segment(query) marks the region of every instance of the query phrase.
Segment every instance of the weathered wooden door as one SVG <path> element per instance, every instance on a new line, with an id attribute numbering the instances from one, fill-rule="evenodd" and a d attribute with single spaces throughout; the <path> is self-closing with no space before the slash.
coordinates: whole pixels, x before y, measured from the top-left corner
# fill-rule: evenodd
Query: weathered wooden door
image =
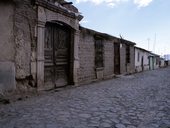
<path id="1" fill-rule="evenodd" d="M 118 43 L 114 43 L 114 73 L 116 74 L 120 74 L 120 44 Z"/>
<path id="2" fill-rule="evenodd" d="M 45 51 L 45 73 L 45 82 L 46 86 L 51 86 L 51 87 L 55 85 L 55 87 L 63 86 L 68 84 L 69 80 L 69 76 L 70 66 L 69 67 L 70 61 L 70 29 L 62 24 L 52 23 L 48 23 L 46 24 L 45 39 L 45 47 L 44 45 Z"/>

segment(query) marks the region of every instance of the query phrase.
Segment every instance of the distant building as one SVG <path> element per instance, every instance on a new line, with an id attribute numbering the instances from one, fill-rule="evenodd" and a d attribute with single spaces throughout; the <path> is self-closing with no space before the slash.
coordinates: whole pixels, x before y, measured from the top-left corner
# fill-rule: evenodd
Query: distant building
<path id="1" fill-rule="evenodd" d="M 165 59 L 161 57 L 159 62 L 159 66 L 160 68 L 165 67 Z"/>
<path id="2" fill-rule="evenodd" d="M 149 69 L 152 70 L 159 68 L 159 66 L 160 56 L 156 54 L 152 53 L 150 53 L 149 58 Z"/>
<path id="3" fill-rule="evenodd" d="M 170 60 L 170 54 L 166 54 L 165 56 L 164 54 L 164 59 L 166 60 Z"/>
<path id="4" fill-rule="evenodd" d="M 149 57 L 151 53 L 149 52 L 151 51 L 148 51 L 142 48 L 136 47 L 135 48 L 135 71 L 138 72 L 146 70 L 149 70 L 150 68 L 149 61 Z"/>

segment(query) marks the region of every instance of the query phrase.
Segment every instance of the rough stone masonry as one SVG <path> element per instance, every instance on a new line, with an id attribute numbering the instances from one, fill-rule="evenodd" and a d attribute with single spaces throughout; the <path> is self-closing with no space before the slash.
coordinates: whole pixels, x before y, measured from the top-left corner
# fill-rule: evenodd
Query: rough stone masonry
<path id="1" fill-rule="evenodd" d="M 170 67 L 161 69 L 149 71 L 127 76 L 123 76 L 119 78 L 113 80 L 109 80 L 75 88 L 66 89 L 59 91 L 52 91 L 47 94 L 36 97 L 31 98 L 23 101 L 20 101 L 6 105 L 0 105 L 0 128 L 9 128 L 13 127 L 18 128 L 62 128 L 169 128 L 170 126 L 170 72 Z"/>

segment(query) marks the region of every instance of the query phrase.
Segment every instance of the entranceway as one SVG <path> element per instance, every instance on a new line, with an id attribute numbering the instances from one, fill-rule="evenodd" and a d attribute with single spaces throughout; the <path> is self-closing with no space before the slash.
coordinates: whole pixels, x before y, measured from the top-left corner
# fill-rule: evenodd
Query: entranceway
<path id="1" fill-rule="evenodd" d="M 118 43 L 114 43 L 114 74 L 120 74 L 120 44 Z"/>
<path id="2" fill-rule="evenodd" d="M 61 23 L 51 23 L 47 22 L 45 28 L 46 26 L 45 33 L 45 38 L 44 53 L 45 57 L 44 70 L 44 80 L 45 86 L 52 87 L 58 87 L 68 85 L 70 81 L 70 75 L 69 73 L 71 72 L 70 63 L 71 53 L 70 55 L 71 36 L 71 29 L 65 25 Z"/>
<path id="3" fill-rule="evenodd" d="M 149 56 L 149 69 L 152 70 L 154 69 L 154 57 L 153 56 Z"/>
<path id="4" fill-rule="evenodd" d="M 142 71 L 144 71 L 144 66 L 143 57 L 142 55 L 141 64 Z"/>

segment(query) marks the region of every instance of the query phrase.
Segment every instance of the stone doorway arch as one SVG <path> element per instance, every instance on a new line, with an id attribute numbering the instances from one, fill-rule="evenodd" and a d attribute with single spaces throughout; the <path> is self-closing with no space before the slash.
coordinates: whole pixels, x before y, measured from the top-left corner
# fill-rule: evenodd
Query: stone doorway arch
<path id="1" fill-rule="evenodd" d="M 45 29 L 45 33 L 44 52 L 44 60 L 45 58 L 44 67 L 44 80 L 45 88 L 50 88 L 63 86 L 68 85 L 73 83 L 73 59 L 73 45 L 73 41 L 72 34 L 73 30 L 67 25 L 61 22 L 60 22 L 54 21 L 56 22 L 46 22 Z"/>
<path id="2" fill-rule="evenodd" d="M 78 84 L 78 77 L 77 73 L 79 68 L 79 58 L 78 53 L 79 33 L 80 35 L 79 26 L 79 22 L 83 17 L 77 13 L 67 11 L 59 6 L 52 6 L 52 5 L 48 3 L 44 3 L 40 1 L 36 3 L 38 3 L 38 12 L 37 31 L 37 60 L 36 64 L 37 82 L 37 86 L 38 90 L 44 90 L 45 88 L 44 84 L 45 80 L 44 71 L 44 67 L 45 61 L 44 54 L 45 36 L 45 31 L 46 23 L 49 22 L 53 22 L 53 23 L 57 21 L 57 23 L 62 23 L 63 25 L 68 27 L 71 28 L 71 37 L 72 41 L 71 50 L 72 56 L 70 61 L 71 63 L 72 68 L 71 73 L 72 74 L 71 83 L 75 85 Z"/>

